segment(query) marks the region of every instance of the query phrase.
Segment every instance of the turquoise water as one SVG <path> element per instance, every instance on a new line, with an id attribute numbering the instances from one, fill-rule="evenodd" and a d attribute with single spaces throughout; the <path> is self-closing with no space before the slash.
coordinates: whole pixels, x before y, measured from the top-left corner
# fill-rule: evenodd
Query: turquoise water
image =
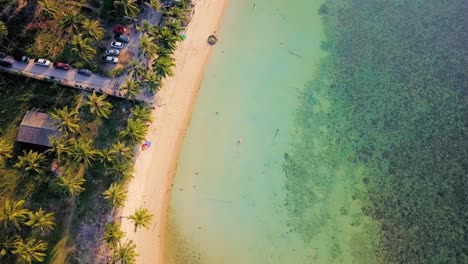
<path id="1" fill-rule="evenodd" d="M 370 252 L 373 242 L 366 230 L 373 230 L 376 225 L 361 213 L 359 201 L 351 199 L 355 192 L 365 171 L 357 166 L 348 164 L 339 151 L 331 149 L 331 138 L 321 136 L 327 129 L 321 126 L 316 133 L 316 159 L 311 161 L 310 168 L 318 168 L 320 172 L 315 183 L 306 179 L 295 181 L 286 177 L 289 153 L 303 140 L 298 126 L 298 111 L 302 106 L 303 90 L 316 75 L 320 60 L 326 55 L 319 47 L 325 38 L 318 10 L 322 1 L 301 0 L 297 1 L 254 1 L 243 1 L 230 1 L 219 35 L 220 41 L 215 48 L 204 79 L 181 154 L 172 193 L 166 255 L 169 263 L 309 263 L 313 260 L 323 263 L 339 260 L 349 263 L 356 260 L 374 261 Z M 331 107 L 325 97 L 316 102 L 315 109 L 323 114 Z M 329 155 L 330 150 L 336 152 L 332 163 L 324 163 L 320 155 Z M 360 244 L 359 248 L 352 247 L 353 242 Z M 305 192 L 303 187 L 313 184 Z M 319 181 L 328 175 L 327 181 Z"/>
<path id="2" fill-rule="evenodd" d="M 468 84 L 466 76 L 466 16 L 468 6 L 464 0 L 435 1 L 367 0 L 324 0 L 324 3 L 309 1 L 254 1 L 231 1 L 220 34 L 220 40 L 208 67 L 181 156 L 172 194 L 166 249 L 167 263 L 459 263 L 468 263 L 468 200 L 468 152 L 466 107 Z"/>

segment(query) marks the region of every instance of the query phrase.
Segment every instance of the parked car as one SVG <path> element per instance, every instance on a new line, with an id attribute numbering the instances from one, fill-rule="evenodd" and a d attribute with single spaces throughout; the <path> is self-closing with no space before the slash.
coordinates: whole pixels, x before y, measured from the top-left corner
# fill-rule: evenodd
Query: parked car
<path id="1" fill-rule="evenodd" d="M 114 39 L 121 42 L 126 43 L 128 43 L 130 41 L 129 37 L 126 36 L 121 34 L 115 34 Z"/>
<path id="2" fill-rule="evenodd" d="M 107 62 L 116 63 L 114 64 L 118 63 L 118 58 L 110 56 L 103 56 L 102 58 L 104 62 Z"/>
<path id="3" fill-rule="evenodd" d="M 3 60 L 0 60 L 0 66 L 7 67 L 7 68 L 11 68 L 13 64 L 11 62 Z"/>
<path id="4" fill-rule="evenodd" d="M 119 50 L 113 49 L 109 49 L 111 50 L 106 50 L 105 54 L 109 56 L 119 56 L 120 52 Z"/>
<path id="5" fill-rule="evenodd" d="M 113 48 L 120 49 L 124 48 L 123 47 L 123 44 L 120 42 L 112 42 L 110 46 Z"/>
<path id="6" fill-rule="evenodd" d="M 37 59 L 34 60 L 34 62 L 36 65 L 48 67 L 52 64 L 51 63 L 49 60 L 37 58 Z"/>
<path id="7" fill-rule="evenodd" d="M 61 69 L 68 71 L 70 67 L 70 65 L 65 63 L 59 62 L 55 62 L 53 66 L 56 68 Z"/>
<path id="8" fill-rule="evenodd" d="M 79 69 L 77 73 L 82 75 L 91 76 L 92 74 L 92 72 L 90 70 L 86 69 Z"/>
<path id="9" fill-rule="evenodd" d="M 125 27 L 121 25 L 115 25 L 113 28 L 113 32 L 116 33 L 125 33 L 126 31 Z"/>
<path id="10" fill-rule="evenodd" d="M 23 56 L 14 56 L 13 59 L 19 62 L 29 63 L 30 59 L 29 57 Z"/>

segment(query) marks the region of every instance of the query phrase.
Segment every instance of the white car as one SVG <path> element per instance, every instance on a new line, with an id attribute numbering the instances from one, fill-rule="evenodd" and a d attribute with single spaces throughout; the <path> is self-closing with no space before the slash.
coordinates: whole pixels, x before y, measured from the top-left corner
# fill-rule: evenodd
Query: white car
<path id="1" fill-rule="evenodd" d="M 118 56 L 120 53 L 120 51 L 115 49 L 109 49 L 111 50 L 106 50 L 105 53 L 106 55 L 111 56 Z"/>
<path id="2" fill-rule="evenodd" d="M 52 64 L 51 63 L 49 60 L 43 59 L 35 59 L 34 62 L 37 65 L 48 67 Z"/>
<path id="3" fill-rule="evenodd" d="M 114 41 L 115 42 L 112 42 L 110 46 L 113 48 L 120 49 L 124 48 L 123 47 L 123 43 Z"/>
<path id="4" fill-rule="evenodd" d="M 109 56 L 103 56 L 103 58 L 102 58 L 104 62 L 107 62 L 116 63 L 114 64 L 118 63 L 118 58 Z"/>

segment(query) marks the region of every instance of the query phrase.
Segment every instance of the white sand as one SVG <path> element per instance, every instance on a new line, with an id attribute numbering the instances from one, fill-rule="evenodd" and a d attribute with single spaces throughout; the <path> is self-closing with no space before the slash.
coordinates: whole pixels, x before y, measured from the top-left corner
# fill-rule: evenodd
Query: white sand
<path id="1" fill-rule="evenodd" d="M 126 216 L 130 215 L 141 206 L 148 208 L 154 215 L 151 227 L 147 230 L 143 228 L 134 233 L 134 225 L 126 218 L 122 218 L 122 230 L 127 234 L 123 241 L 130 238 L 136 243 L 138 256 L 137 263 L 162 263 L 162 245 L 168 206 L 170 198 L 170 191 L 182 142 L 190 119 L 192 110 L 203 76 L 204 70 L 212 48 L 207 45 L 207 37 L 217 29 L 221 20 L 227 0 L 196 0 L 195 15 L 186 32 L 187 39 L 180 44 L 175 54 L 177 64 L 174 77 L 167 79 L 163 89 L 157 96 L 159 106 L 153 113 L 155 121 L 152 125 L 147 139 L 152 142 L 151 148 L 141 152 L 135 163 L 135 169 L 134 178 L 129 185 L 128 199 L 121 215 Z"/>

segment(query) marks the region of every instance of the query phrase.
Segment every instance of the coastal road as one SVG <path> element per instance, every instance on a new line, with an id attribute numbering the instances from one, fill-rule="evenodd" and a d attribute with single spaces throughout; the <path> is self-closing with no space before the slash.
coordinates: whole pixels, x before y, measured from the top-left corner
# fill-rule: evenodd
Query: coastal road
<path id="1" fill-rule="evenodd" d="M 115 97 L 124 98 L 124 94 L 119 89 L 124 81 L 124 78 L 111 78 L 93 73 L 89 76 L 78 74 L 78 69 L 71 67 L 68 71 L 61 69 L 54 68 L 51 64 L 49 67 L 34 64 L 33 59 L 28 63 L 15 61 L 10 55 L 2 59 L 3 60 L 13 63 L 12 68 L 0 67 L 0 70 L 7 72 L 14 73 L 36 79 L 54 81 L 63 85 L 83 90 L 91 91 L 93 90 L 100 93 L 104 93 Z M 140 101 L 152 102 L 152 98 L 142 93 L 136 99 Z"/>

